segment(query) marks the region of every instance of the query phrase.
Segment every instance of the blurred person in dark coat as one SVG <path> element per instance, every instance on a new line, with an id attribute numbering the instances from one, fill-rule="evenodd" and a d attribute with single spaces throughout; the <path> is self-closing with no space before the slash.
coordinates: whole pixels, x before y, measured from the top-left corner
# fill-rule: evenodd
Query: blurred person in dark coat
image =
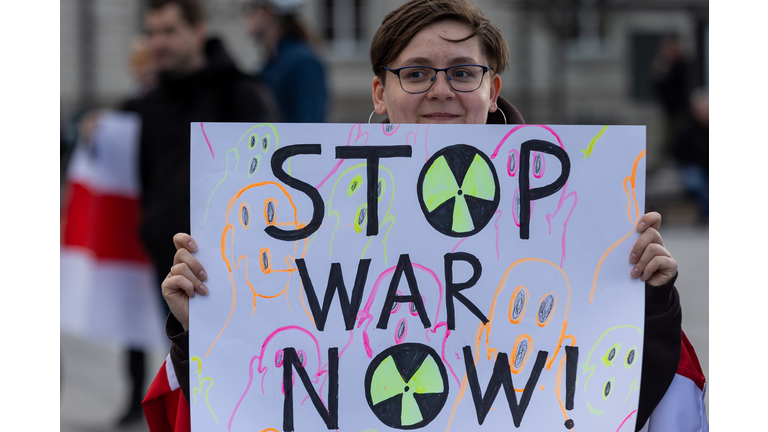
<path id="1" fill-rule="evenodd" d="M 305 0 L 245 0 L 245 28 L 263 49 L 267 57 L 265 64 L 256 74 L 273 94 L 280 110 L 282 121 L 291 122 L 317 123 L 326 121 L 327 89 L 325 69 L 323 62 L 311 45 L 309 30 L 299 21 L 298 14 Z"/>
<path id="2" fill-rule="evenodd" d="M 155 268 L 158 284 L 162 282 L 173 262 L 175 247 L 171 240 L 176 232 L 187 232 L 190 228 L 190 122 L 202 127 L 201 122 L 268 122 L 277 120 L 276 110 L 270 97 L 256 79 L 238 70 L 219 39 L 209 37 L 203 10 L 199 3 L 193 0 L 149 0 L 145 20 L 145 29 L 150 50 L 159 74 L 157 87 L 136 103 L 136 111 L 141 115 L 140 173 L 142 205 L 141 237 Z M 157 298 L 164 306 L 167 315 L 168 310 L 164 300 Z"/>
<path id="3" fill-rule="evenodd" d="M 658 98 L 663 108 L 665 116 L 665 143 L 667 151 L 671 147 L 681 127 L 688 108 L 689 95 L 691 90 L 690 71 L 690 66 L 682 51 L 677 38 L 673 36 L 667 36 L 660 42 L 659 49 L 651 65 L 650 75 L 654 83 Z"/>
<path id="4" fill-rule="evenodd" d="M 701 219 L 708 222 L 709 208 L 709 105 L 707 92 L 702 89 L 697 89 L 691 93 L 689 114 L 684 123 L 678 135 L 673 148 L 673 154 L 680 166 L 684 185 L 687 191 L 696 201 L 699 207 Z"/>

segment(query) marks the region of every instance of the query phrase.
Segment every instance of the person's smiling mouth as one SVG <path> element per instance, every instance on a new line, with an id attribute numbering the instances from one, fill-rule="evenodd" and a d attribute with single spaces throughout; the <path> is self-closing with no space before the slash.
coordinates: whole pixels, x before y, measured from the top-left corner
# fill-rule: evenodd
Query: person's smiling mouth
<path id="1" fill-rule="evenodd" d="M 460 115 L 446 112 L 431 112 L 422 116 L 428 119 L 434 121 L 449 121 L 460 117 Z"/>

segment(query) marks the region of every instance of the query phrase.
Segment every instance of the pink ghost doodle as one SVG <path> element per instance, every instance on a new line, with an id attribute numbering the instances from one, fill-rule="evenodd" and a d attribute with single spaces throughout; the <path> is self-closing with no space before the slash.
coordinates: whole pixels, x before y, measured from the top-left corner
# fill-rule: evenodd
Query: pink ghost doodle
<path id="1" fill-rule="evenodd" d="M 456 368 L 461 366 L 458 354 L 451 351 L 447 344 L 451 331 L 447 328 L 446 314 L 442 307 L 445 300 L 443 282 L 433 270 L 410 260 L 409 255 L 401 255 L 397 264 L 384 270 L 375 280 L 369 293 L 357 316 L 356 332 L 362 333 L 362 346 L 368 359 L 388 348 L 407 342 L 415 342 L 432 346 L 439 355 L 446 367 L 449 376 L 459 385 Z M 414 290 L 418 290 L 419 301 L 408 301 L 408 297 L 415 297 Z M 350 334 L 350 340 L 342 351 L 348 349 L 352 343 L 354 337 Z M 391 303 L 389 298 L 391 292 Z"/>
<path id="2" fill-rule="evenodd" d="M 524 258 L 516 261 L 508 267 L 495 292 L 488 315 L 488 323 L 479 325 L 474 340 L 473 359 L 465 359 L 467 370 L 476 369 L 477 382 L 482 393 L 486 393 L 486 386 L 491 376 L 502 377 L 496 372 L 497 363 L 508 359 L 503 368 L 508 367 L 519 408 L 512 416 L 516 426 L 525 425 L 523 418 L 526 409 L 551 411 L 559 406 L 565 418 L 556 416 L 536 417 L 534 423 L 542 429 L 561 428 L 569 416 L 565 409 L 562 382 L 567 348 L 575 345 L 576 338 L 568 333 L 569 311 L 571 300 L 571 286 L 566 274 L 557 264 L 547 260 L 535 258 Z M 473 403 L 475 396 L 464 394 L 468 390 L 472 390 L 468 375 L 465 374 L 454 405 L 451 421 L 456 431 L 476 427 L 478 416 L 484 420 L 495 419 L 496 424 L 507 422 L 510 416 L 510 409 L 506 408 L 506 401 L 494 403 L 496 410 L 490 411 L 491 404 L 486 406 L 480 414 Z M 500 391 L 495 399 L 503 399 L 507 396 Z M 474 368 L 469 364 L 474 359 Z"/>
<path id="3" fill-rule="evenodd" d="M 531 237 L 536 236 L 536 241 L 550 243 L 557 246 L 548 249 L 559 253 L 548 257 L 562 267 L 567 258 L 567 234 L 570 218 L 578 202 L 578 194 L 570 190 L 567 180 L 563 187 L 553 195 L 530 202 L 530 223 Z M 544 125 L 520 125 L 512 128 L 500 141 L 490 155 L 499 174 L 502 188 L 509 188 L 510 183 L 517 185 L 521 178 L 521 144 L 530 140 L 538 140 L 553 144 L 567 152 L 571 151 L 552 128 Z M 529 157 L 529 190 L 554 183 L 561 173 L 562 165 L 556 157 L 543 151 L 531 151 Z M 521 200 L 519 186 L 516 186 L 506 206 L 500 207 L 498 213 L 506 218 L 501 224 L 514 223 L 515 227 L 520 228 L 521 220 Z M 497 217 L 494 227 L 498 230 L 499 223 Z M 498 234 L 495 248 L 499 248 Z"/>
<path id="4" fill-rule="evenodd" d="M 320 411 L 329 412 L 328 388 L 329 374 L 338 372 L 338 354 L 334 351 L 323 352 L 316 337 L 311 331 L 299 326 L 289 325 L 278 328 L 266 337 L 258 354 L 251 357 L 247 365 L 247 379 L 243 393 L 232 410 L 228 424 L 228 430 L 241 428 L 247 426 L 252 429 L 254 423 L 268 421 L 250 414 L 256 405 L 263 410 L 283 413 L 286 394 L 285 368 L 290 368 L 290 391 L 289 397 L 292 401 L 294 421 L 298 424 L 309 424 L 315 421 L 325 429 Z M 336 366 L 332 365 L 330 356 L 336 356 Z M 282 417 L 278 415 L 277 424 L 282 428 Z M 249 413 L 239 415 L 244 411 Z"/>

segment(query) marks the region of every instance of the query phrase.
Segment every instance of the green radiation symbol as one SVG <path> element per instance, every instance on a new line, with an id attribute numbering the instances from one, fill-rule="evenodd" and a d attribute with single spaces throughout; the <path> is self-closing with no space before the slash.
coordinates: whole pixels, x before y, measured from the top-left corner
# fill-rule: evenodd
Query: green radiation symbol
<path id="1" fill-rule="evenodd" d="M 500 192 L 498 176 L 489 158 L 479 150 L 469 145 L 458 144 L 441 149 L 428 160 L 421 172 L 417 184 L 417 192 L 422 211 L 430 225 L 443 234 L 454 237 L 465 237 L 473 235 L 483 229 L 492 218 L 499 204 Z"/>
<path id="2" fill-rule="evenodd" d="M 424 427 L 437 417 L 446 402 L 449 390 L 447 372 L 437 353 L 428 346 L 416 343 L 404 343 L 386 349 L 372 360 L 367 371 L 365 379 L 366 399 L 374 414 L 387 426 L 399 429 L 414 429 Z"/>

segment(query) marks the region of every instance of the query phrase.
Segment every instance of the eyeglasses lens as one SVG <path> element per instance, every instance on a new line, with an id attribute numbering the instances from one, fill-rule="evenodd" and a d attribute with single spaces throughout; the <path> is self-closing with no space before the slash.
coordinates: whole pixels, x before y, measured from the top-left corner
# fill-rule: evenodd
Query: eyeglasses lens
<path id="1" fill-rule="evenodd" d="M 451 68 L 445 71 L 449 83 L 454 90 L 462 92 L 470 92 L 479 88 L 482 82 L 484 71 L 482 67 L 469 65 Z M 407 92 L 418 93 L 424 92 L 430 89 L 436 78 L 437 71 L 433 69 L 424 67 L 411 67 L 401 69 L 399 73 L 400 82 L 403 90 Z"/>

